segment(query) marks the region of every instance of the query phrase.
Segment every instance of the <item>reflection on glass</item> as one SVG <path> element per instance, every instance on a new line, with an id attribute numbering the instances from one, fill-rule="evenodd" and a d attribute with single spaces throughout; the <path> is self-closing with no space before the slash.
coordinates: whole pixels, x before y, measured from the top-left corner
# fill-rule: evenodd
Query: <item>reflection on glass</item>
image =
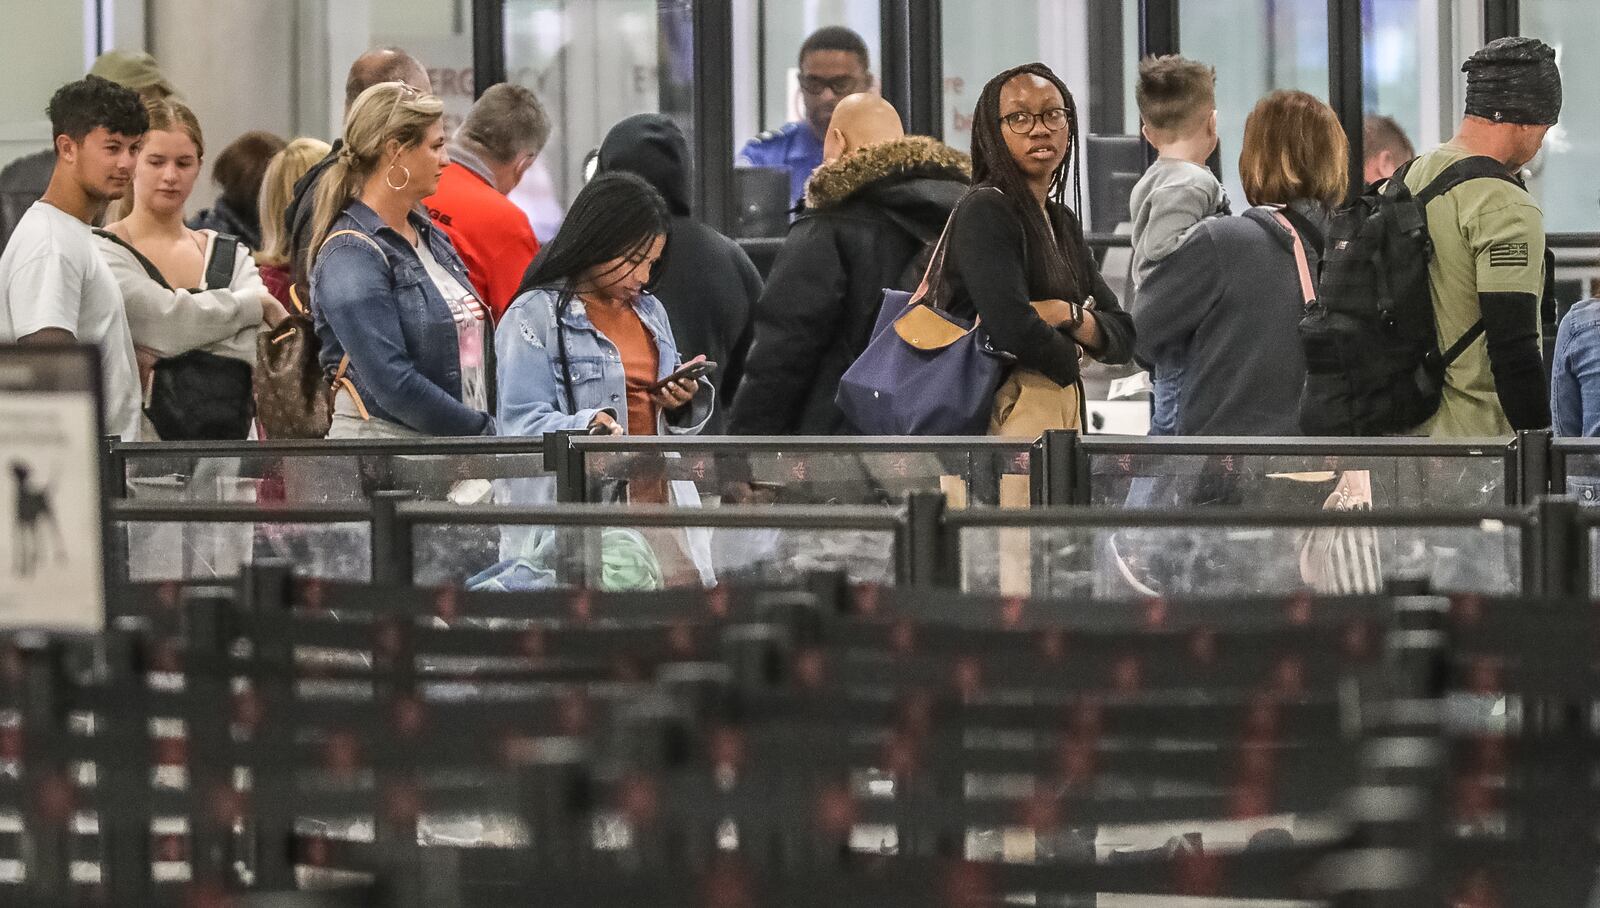
<path id="1" fill-rule="evenodd" d="M 1169 595 L 1274 595 L 1306 590 L 1328 593 L 1377 592 L 1388 578 L 1422 578 L 1438 592 L 1512 593 L 1520 589 L 1521 535 L 1519 528 L 1487 521 L 1476 527 L 1385 528 L 1381 527 L 1300 528 L 1286 527 L 1082 528 L 964 529 L 961 536 L 963 589 L 974 592 L 1118 600 Z"/>
<path id="2" fill-rule="evenodd" d="M 473 504 L 494 502 L 492 479 L 547 477 L 540 453 L 515 454 L 322 454 L 289 456 L 266 454 L 238 457 L 155 456 L 136 454 L 127 458 L 127 498 L 138 501 L 304 504 L 365 502 L 377 491 L 408 491 L 420 500 Z"/>
<path id="3" fill-rule="evenodd" d="M 873 531 L 752 528 L 507 527 L 434 525 L 415 528 L 413 562 L 417 585 L 461 587 L 485 591 L 524 591 L 585 586 L 608 591 L 637 591 L 668 588 L 699 588 L 722 584 L 795 585 L 816 571 L 843 571 L 856 583 L 893 584 L 895 577 L 895 539 L 891 531 Z"/>
<path id="4" fill-rule="evenodd" d="M 689 0 L 507 0 L 504 13 L 507 80 L 533 89 L 543 102 L 553 125 L 551 142 L 509 197 L 527 212 L 540 239 L 554 236 L 567 205 L 582 186 L 585 159 L 617 121 L 638 113 L 667 113 L 693 141 L 692 83 L 694 74 L 691 7 Z"/>
<path id="5" fill-rule="evenodd" d="M 1365 502 L 1348 502 L 1352 506 L 1367 504 L 1376 509 L 1493 507 L 1504 504 L 1504 464 L 1499 457 L 1392 457 L 1294 456 L 1290 455 L 1224 456 L 1157 454 L 1091 456 L 1090 504 L 1103 506 L 1168 509 L 1200 505 L 1227 505 L 1286 511 L 1311 511 L 1332 508 L 1343 481 L 1360 478 L 1372 489 Z"/>
<path id="6" fill-rule="evenodd" d="M 1600 132 L 1600 60 L 1594 53 L 1597 8 L 1585 0 L 1525 0 L 1520 4 L 1521 34 L 1542 39 L 1556 49 L 1565 96 L 1559 124 L 1550 131 L 1541 154 L 1530 167 L 1534 175 L 1529 187 L 1544 211 L 1546 229 L 1553 232 L 1600 232 L 1600 184 L 1594 177 L 1600 170 L 1600 146 L 1594 139 Z"/>
<path id="7" fill-rule="evenodd" d="M 195 522 L 126 522 L 119 533 L 126 546 L 126 578 L 134 583 L 237 578 L 243 568 L 261 559 L 277 559 L 292 563 L 297 574 L 310 578 L 347 581 L 369 581 L 371 574 L 370 526 L 364 523 L 304 524 L 264 522 L 253 523 Z"/>
<path id="8" fill-rule="evenodd" d="M 1247 203 L 1237 169 L 1246 118 L 1260 98 L 1274 89 L 1299 89 L 1327 99 L 1329 80 L 1327 4 L 1324 0 L 1208 0 L 1179 4 L 1181 45 L 1186 56 L 1211 64 L 1217 69 L 1218 123 L 1223 179 L 1236 211 L 1242 211 Z"/>
<path id="9" fill-rule="evenodd" d="M 846 453 L 812 452 L 787 453 L 774 451 L 668 455 L 640 452 L 591 452 L 584 456 L 590 502 L 623 503 L 666 502 L 689 506 L 714 506 L 718 504 L 898 504 L 912 491 L 944 491 L 956 504 L 1025 505 L 1028 500 L 1029 453 L 1026 447 L 946 452 Z"/>

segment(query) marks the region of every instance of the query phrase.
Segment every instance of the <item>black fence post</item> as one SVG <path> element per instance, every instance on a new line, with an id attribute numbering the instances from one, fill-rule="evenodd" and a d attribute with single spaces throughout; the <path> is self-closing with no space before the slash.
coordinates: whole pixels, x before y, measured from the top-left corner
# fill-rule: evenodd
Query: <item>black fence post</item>
<path id="1" fill-rule="evenodd" d="M 896 584 L 926 587 L 938 584 L 946 566 L 941 563 L 940 542 L 946 500 L 944 494 L 928 491 L 916 491 L 908 494 L 903 522 L 900 528 L 900 569 Z"/>
<path id="2" fill-rule="evenodd" d="M 370 529 L 371 579 L 374 584 L 390 586 L 411 586 L 414 577 L 412 524 L 400 512 L 400 506 L 412 499 L 411 493 L 404 491 L 380 491 L 371 497 L 371 525 Z"/>
<path id="3" fill-rule="evenodd" d="M 1034 442 L 1030 459 L 1030 481 L 1032 505 L 1036 507 L 1076 504 L 1081 493 L 1076 487 L 1078 475 L 1077 464 L 1079 437 L 1075 430 L 1050 430 Z"/>
<path id="4" fill-rule="evenodd" d="M 1551 456 L 1552 436 L 1549 430 L 1520 430 L 1510 445 L 1510 453 L 1515 465 L 1516 483 L 1514 487 L 1516 496 L 1512 503 L 1518 505 L 1532 503 L 1551 493 Z"/>
<path id="5" fill-rule="evenodd" d="M 294 665 L 290 631 L 294 602 L 291 570 L 286 563 L 274 561 L 247 567 L 241 585 L 244 595 L 239 614 L 252 633 L 246 673 L 258 711 L 245 761 L 251 777 L 251 808 L 245 843 L 254 877 L 253 891 L 283 892 L 297 890 L 293 852 L 296 814 L 294 795 L 296 786 L 289 759 L 294 752 L 290 714 L 295 705 L 293 669 Z"/>
<path id="6" fill-rule="evenodd" d="M 27 846 L 25 850 L 27 904 L 48 905 L 65 903 L 71 891 L 70 846 L 76 791 L 66 770 L 65 687 L 64 654 L 61 642 L 41 636 L 17 641 L 22 668 L 22 725 L 26 743 L 21 764 L 24 796 L 23 821 Z"/>
<path id="7" fill-rule="evenodd" d="M 1578 519 L 1580 510 L 1576 502 L 1567 498 L 1544 496 L 1536 504 L 1536 524 L 1533 533 L 1537 540 L 1531 563 L 1524 563 L 1524 594 L 1559 598 L 1587 596 L 1590 583 L 1587 568 L 1587 539 Z"/>
<path id="8" fill-rule="evenodd" d="M 588 435 L 584 431 L 564 430 L 544 435 L 544 456 L 546 469 L 554 474 L 556 479 L 556 500 L 561 503 L 582 503 L 587 501 L 587 491 L 583 465 L 583 455 L 572 447 L 572 438 Z"/>

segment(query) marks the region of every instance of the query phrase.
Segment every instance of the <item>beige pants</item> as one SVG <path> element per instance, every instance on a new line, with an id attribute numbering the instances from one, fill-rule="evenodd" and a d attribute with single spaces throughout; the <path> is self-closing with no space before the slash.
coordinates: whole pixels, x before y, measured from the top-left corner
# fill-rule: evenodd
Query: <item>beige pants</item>
<path id="1" fill-rule="evenodd" d="M 1037 371 L 1019 367 L 1014 369 L 996 392 L 988 436 L 1035 439 L 1050 429 L 1081 429 L 1081 385 L 1063 387 Z"/>

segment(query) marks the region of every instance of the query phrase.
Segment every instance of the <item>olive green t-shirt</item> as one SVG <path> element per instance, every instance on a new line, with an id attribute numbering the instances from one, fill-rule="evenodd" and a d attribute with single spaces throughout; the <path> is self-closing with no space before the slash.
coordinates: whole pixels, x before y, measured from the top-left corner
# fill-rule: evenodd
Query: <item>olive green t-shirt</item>
<path id="1" fill-rule="evenodd" d="M 1509 181 L 1477 178 L 1434 200 L 1427 208 L 1428 225 L 1434 249 L 1430 278 L 1440 349 L 1447 350 L 1482 318 L 1478 293 L 1526 293 L 1538 298 L 1543 296 L 1545 239 L 1541 211 L 1527 192 Z M 1484 337 L 1480 337 L 1447 369 L 1442 403 L 1436 414 L 1410 434 L 1438 437 L 1502 437 L 1514 434 L 1497 397 Z M 1419 192 L 1453 163 L 1471 155 L 1467 150 L 1448 143 L 1418 158 L 1404 179 L 1411 192 Z M 1535 332 L 1539 330 L 1537 310 L 1533 315 Z"/>

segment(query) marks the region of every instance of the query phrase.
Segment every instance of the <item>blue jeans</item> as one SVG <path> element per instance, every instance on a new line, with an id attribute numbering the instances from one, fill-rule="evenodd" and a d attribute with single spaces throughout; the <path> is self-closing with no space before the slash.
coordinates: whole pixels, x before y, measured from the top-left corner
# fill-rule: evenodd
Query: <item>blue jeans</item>
<path id="1" fill-rule="evenodd" d="M 1149 434 L 1153 436 L 1171 436 L 1177 434 L 1177 425 L 1181 403 L 1183 371 L 1166 368 L 1157 373 L 1152 370 L 1153 404 L 1153 412 Z"/>

